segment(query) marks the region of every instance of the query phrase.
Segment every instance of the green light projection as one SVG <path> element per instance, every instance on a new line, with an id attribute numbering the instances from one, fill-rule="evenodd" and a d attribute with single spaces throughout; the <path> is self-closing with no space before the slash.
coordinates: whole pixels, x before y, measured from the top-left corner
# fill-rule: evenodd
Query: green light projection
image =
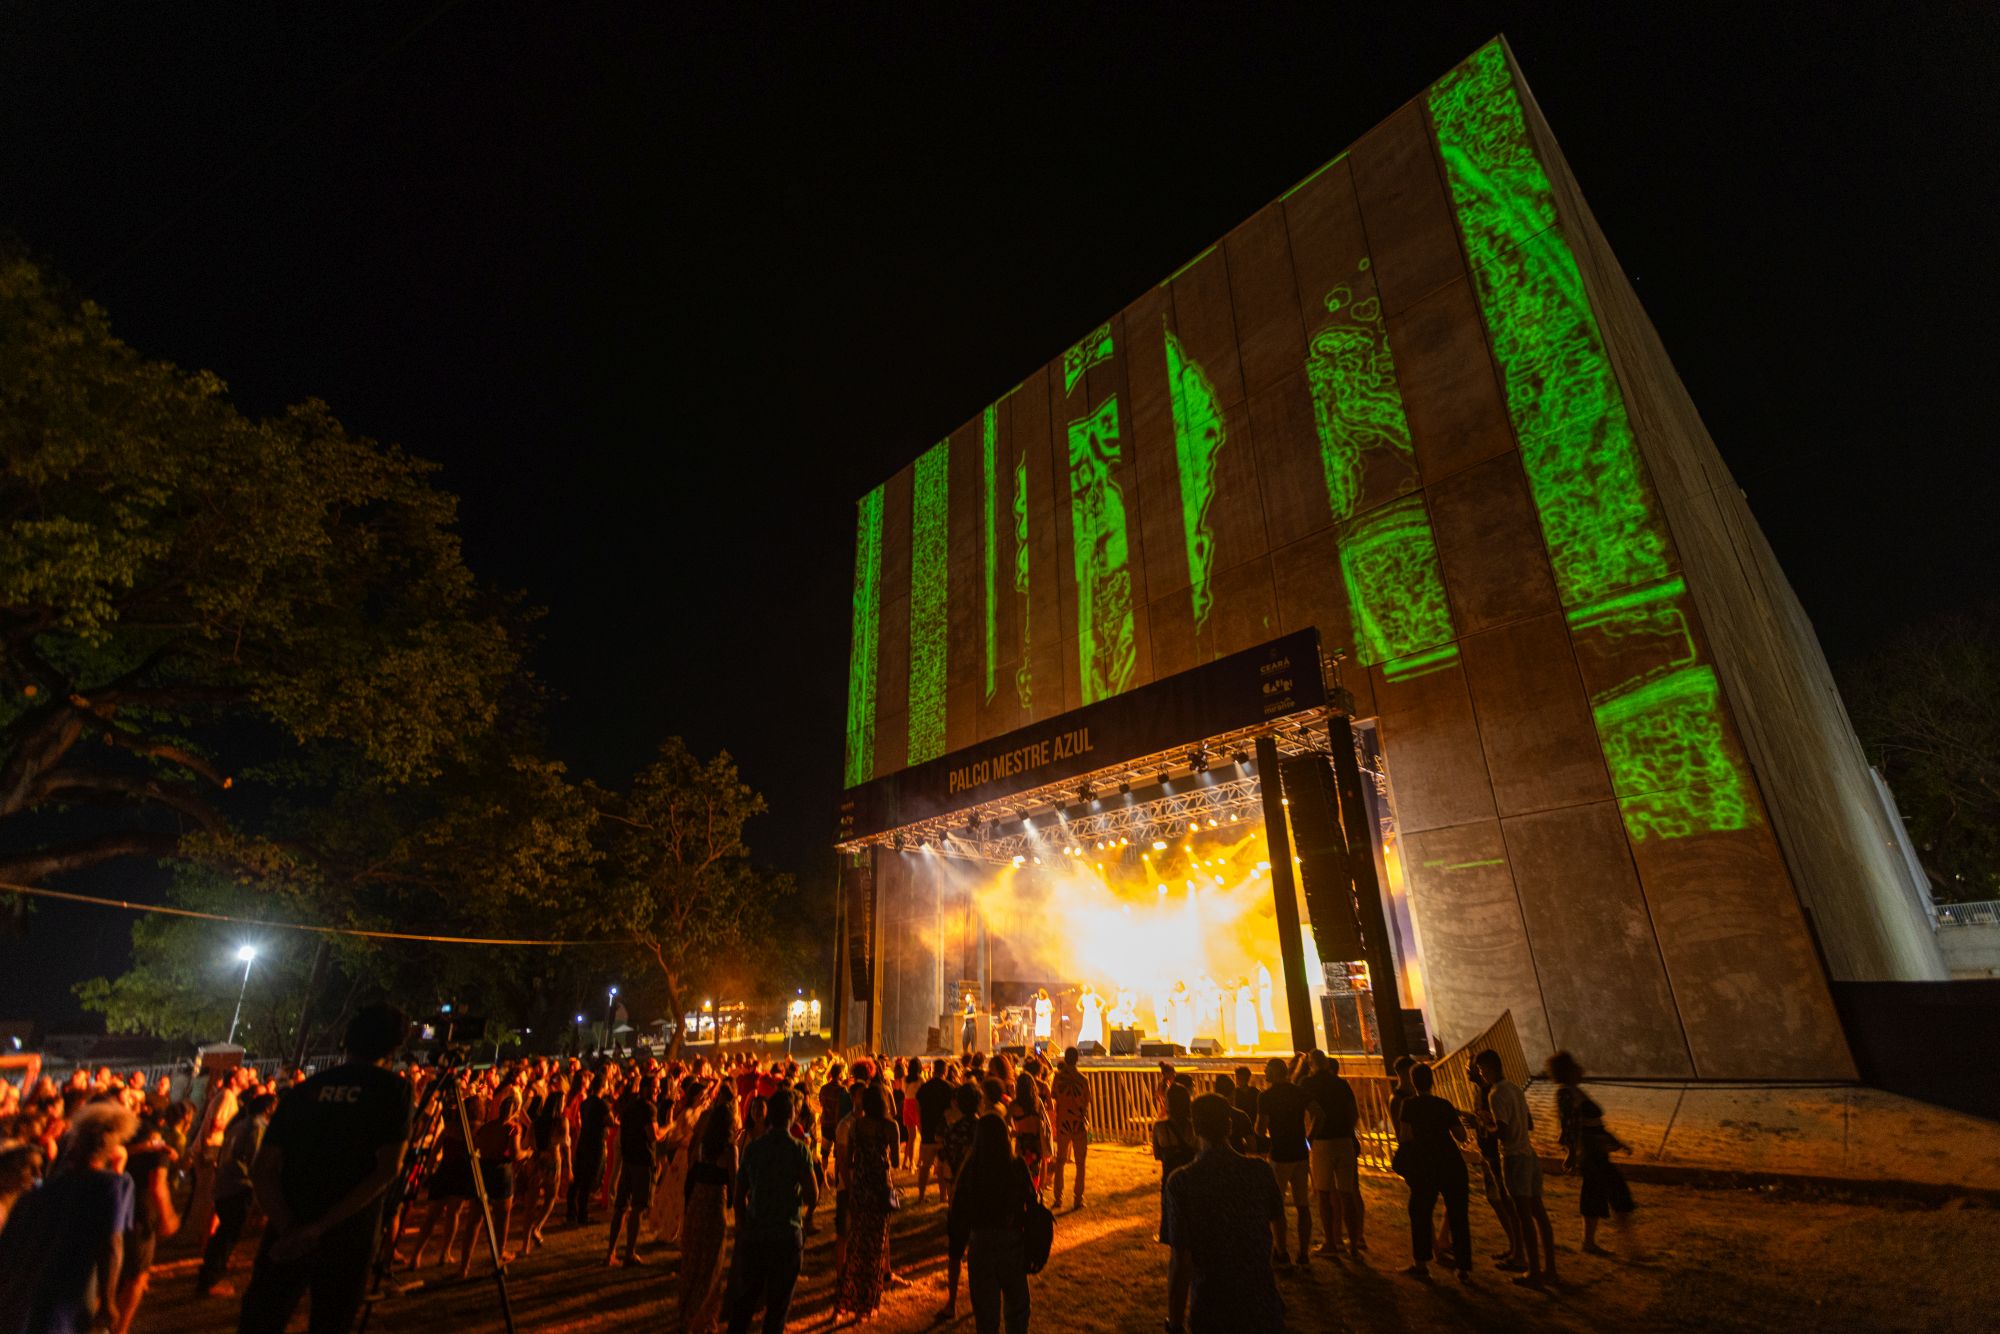
<path id="1" fill-rule="evenodd" d="M 944 754 L 946 730 L 946 655 L 948 563 L 948 442 L 942 441 L 920 456 L 915 464 L 911 537 L 911 578 L 909 634 L 909 763 L 915 765 Z"/>
<path id="2" fill-rule="evenodd" d="M 998 609 L 997 605 L 998 565 L 997 423 L 998 403 L 986 407 L 982 420 L 982 478 L 983 558 L 985 627 L 984 700 L 990 704 L 995 695 L 997 686 L 998 641 Z"/>
<path id="3" fill-rule="evenodd" d="M 1077 383 L 1090 368 L 1109 360 L 1114 354 L 1113 340 L 1107 321 L 1065 352 L 1063 359 L 1064 389 L 1065 397 L 1073 391 Z"/>
<path id="4" fill-rule="evenodd" d="M 1500 45 L 1491 43 L 1433 87 L 1430 103 L 1439 146 L 1457 208 L 1473 275 L 1506 385 L 1507 398 L 1563 602 L 1571 606 L 1672 573 L 1667 544 L 1624 405 L 1573 255 L 1556 222 L 1554 191 L 1533 147 Z"/>
<path id="5" fill-rule="evenodd" d="M 1194 631 L 1200 633 L 1212 609 L 1211 581 L 1213 570 L 1214 540 L 1208 516 L 1215 493 L 1218 459 L 1227 441 L 1226 418 L 1211 382 L 1199 364 L 1187 357 L 1175 333 L 1165 330 L 1165 350 L 1178 464 L 1185 544 L 1190 576 Z"/>
<path id="6" fill-rule="evenodd" d="M 1428 514 L 1421 494 L 1411 494 L 1369 510 L 1343 528 L 1340 549 L 1341 568 L 1349 599 L 1359 662 L 1369 666 L 1450 643 L 1455 638 Z"/>
<path id="7" fill-rule="evenodd" d="M 1130 572 L 1127 521 L 1123 492 L 1111 473 L 1121 454 L 1118 401 L 1115 394 L 1089 415 L 1069 422 L 1067 429 L 1077 604 L 1078 646 L 1083 703 L 1088 704 L 1120 693 L 1128 687 L 1136 667 L 1136 632 Z"/>
<path id="8" fill-rule="evenodd" d="M 1723 728 L 1719 683 L 1711 666 L 1702 663 L 1687 614 L 1685 581 L 1674 578 L 1568 612 L 1571 627 L 1620 657 L 1634 653 L 1650 663 L 1646 670 L 1592 696 L 1592 705 L 1601 742 L 1630 835 L 1635 841 L 1749 827 L 1760 820 L 1746 778 L 1730 748 Z"/>
<path id="9" fill-rule="evenodd" d="M 855 568 L 853 585 L 850 678 L 844 772 L 846 786 L 853 787 L 874 777 L 874 740 L 876 721 L 876 690 L 884 489 L 879 485 L 858 502 Z"/>
<path id="10" fill-rule="evenodd" d="M 1371 296 L 1357 300 L 1352 286 L 1336 286 L 1323 300 L 1330 317 L 1312 336 L 1306 363 L 1328 497 L 1335 520 L 1351 519 L 1363 503 L 1363 483 L 1370 452 L 1385 451 L 1396 456 L 1415 484 L 1414 453 L 1378 298 Z M 1358 267 L 1364 272 L 1370 264 L 1364 257 Z"/>
<path id="11" fill-rule="evenodd" d="M 1032 674 L 1030 647 L 1031 614 L 1029 596 L 1030 554 L 1028 528 L 1028 482 L 1027 459 L 1024 453 L 1015 462 L 1013 508 L 1014 530 L 1014 586 L 1020 611 L 1021 637 L 1021 657 L 1017 667 L 1015 680 L 1018 702 L 1025 712 L 1032 707 Z"/>
<path id="12" fill-rule="evenodd" d="M 1690 624 L 1684 582 L 1673 575 L 1668 539 L 1574 254 L 1559 227 L 1553 188 L 1528 132 L 1503 49 L 1495 41 L 1432 88 L 1430 110 L 1479 299 L 1506 387 L 1507 402 L 1563 602 L 1580 650 L 1643 667 L 1591 699 L 1601 745 L 1632 840 L 1742 829 L 1758 820 L 1747 774 L 1728 744 L 1717 675 L 1700 657 Z"/>

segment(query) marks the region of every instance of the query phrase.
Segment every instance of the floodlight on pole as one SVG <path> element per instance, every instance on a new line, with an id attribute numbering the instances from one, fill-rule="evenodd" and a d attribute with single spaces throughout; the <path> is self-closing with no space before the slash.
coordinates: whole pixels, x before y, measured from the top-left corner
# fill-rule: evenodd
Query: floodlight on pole
<path id="1" fill-rule="evenodd" d="M 236 958 L 244 964 L 243 980 L 239 988 L 239 996 L 232 1019 L 227 1042 L 233 1046 L 239 1022 L 251 969 L 256 953 L 255 946 L 246 944 L 238 948 Z"/>

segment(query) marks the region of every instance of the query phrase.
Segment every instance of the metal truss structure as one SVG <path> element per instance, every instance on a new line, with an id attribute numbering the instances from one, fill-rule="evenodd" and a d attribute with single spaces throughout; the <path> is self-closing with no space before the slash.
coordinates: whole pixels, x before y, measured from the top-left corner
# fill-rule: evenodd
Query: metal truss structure
<path id="1" fill-rule="evenodd" d="M 980 804 L 843 845 L 849 851 L 875 844 L 901 851 L 923 852 L 1011 865 L 1078 855 L 1073 849 L 1097 853 L 1108 851 L 1114 839 L 1123 851 L 1191 832 L 1191 825 L 1206 828 L 1262 818 L 1260 778 L 1249 758 L 1257 738 L 1271 736 L 1282 756 L 1326 750 L 1326 708 L 1301 712 L 1274 723 L 1240 729 L 988 803 Z M 1156 788 L 1159 794 L 1135 799 L 1132 793 Z"/>

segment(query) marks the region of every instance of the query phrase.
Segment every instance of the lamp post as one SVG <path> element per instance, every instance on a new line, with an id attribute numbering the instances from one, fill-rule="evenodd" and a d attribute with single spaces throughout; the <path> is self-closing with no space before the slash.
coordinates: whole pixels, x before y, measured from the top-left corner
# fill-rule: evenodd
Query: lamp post
<path id="1" fill-rule="evenodd" d="M 615 999 L 618 994 L 619 989 L 615 984 L 608 987 L 607 1001 L 606 1050 L 615 1050 Z"/>
<path id="2" fill-rule="evenodd" d="M 232 1019 L 227 1042 L 233 1046 L 252 965 L 256 954 L 255 948 L 249 944 L 239 947 L 236 958 L 244 964 L 243 980 L 239 988 L 239 996 Z"/>
<path id="3" fill-rule="evenodd" d="M 575 1016 L 573 1038 L 575 1054 L 580 1057 L 582 1053 L 581 1040 L 581 1026 L 585 1019 L 585 1015 L 579 1012 Z"/>

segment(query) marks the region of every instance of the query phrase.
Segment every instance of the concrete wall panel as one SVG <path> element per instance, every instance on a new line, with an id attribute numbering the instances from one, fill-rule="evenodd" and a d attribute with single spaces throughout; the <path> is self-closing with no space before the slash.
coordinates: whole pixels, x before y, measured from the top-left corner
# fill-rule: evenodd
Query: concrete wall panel
<path id="1" fill-rule="evenodd" d="M 1466 279 L 1448 283 L 1388 319 L 1388 332 L 1419 466 L 1425 482 L 1431 485 L 1470 466 L 1514 449 L 1514 436 L 1488 350 L 1482 320 Z"/>
<path id="2" fill-rule="evenodd" d="M 1449 1050 L 1475 1037 L 1505 1011 L 1511 1010 L 1525 1051 L 1532 1062 L 1552 1049 L 1540 988 L 1498 821 L 1485 821 L 1409 834 L 1404 841 L 1411 907 L 1423 960 L 1424 980 L 1440 1037 Z"/>
<path id="3" fill-rule="evenodd" d="M 1222 248 L 1227 264 L 1245 391 L 1252 395 L 1297 371 L 1304 357 L 1304 333 L 1283 203 L 1272 203 L 1227 235 Z"/>
<path id="4" fill-rule="evenodd" d="M 1398 824 L 1406 832 L 1458 825 L 1495 816 L 1493 796 L 1462 664 L 1454 660 L 1446 666 L 1398 681 L 1389 679 L 1379 665 L 1368 670 L 1380 719 L 1382 744 L 1396 796 Z"/>
<path id="5" fill-rule="evenodd" d="M 1591 714 L 1577 672 L 1562 616 L 1553 613 L 1468 637 L 1460 643 L 1497 809 L 1504 816 L 1609 799 L 1611 788 Z"/>
<path id="6" fill-rule="evenodd" d="M 1443 575 L 1457 623 L 1466 634 L 1557 610 L 1557 596 L 1528 485 L 1517 454 L 1511 451 L 1425 487 Z"/>
<path id="7" fill-rule="evenodd" d="M 1419 102 L 1408 103 L 1354 146 L 1349 160 L 1385 309 L 1392 318 L 1464 273 L 1455 220 L 1439 172 L 1424 112 Z"/>
<path id="8" fill-rule="evenodd" d="M 1572 1051 L 1587 1068 L 1660 1079 L 1690 1077 L 1695 1073 L 1616 806 L 1606 802 L 1508 819 L 1502 825 L 1555 1044 Z M 1529 1061 L 1538 1066 L 1544 1053 L 1530 1052 Z"/>

